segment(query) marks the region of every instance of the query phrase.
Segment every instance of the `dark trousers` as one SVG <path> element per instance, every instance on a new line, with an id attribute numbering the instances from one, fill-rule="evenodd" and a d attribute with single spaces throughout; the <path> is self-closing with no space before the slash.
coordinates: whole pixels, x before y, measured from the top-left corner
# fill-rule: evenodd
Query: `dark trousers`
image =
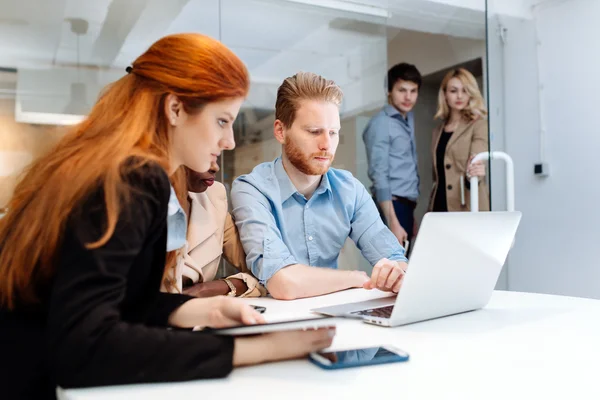
<path id="1" fill-rule="evenodd" d="M 413 227 L 414 229 L 414 210 L 417 204 L 405 198 L 395 198 L 392 202 L 396 216 L 400 224 L 404 229 L 407 233 L 408 239 L 410 242 L 413 238 L 414 234 Z M 374 197 L 373 199 L 380 213 L 381 219 L 383 220 L 384 224 L 389 225 L 378 203 Z"/>
<path id="2" fill-rule="evenodd" d="M 414 234 L 413 230 L 414 224 L 414 206 L 407 201 L 393 200 L 393 204 L 395 213 L 398 220 L 400 224 L 404 229 L 407 233 L 408 239 L 411 242 Z"/>

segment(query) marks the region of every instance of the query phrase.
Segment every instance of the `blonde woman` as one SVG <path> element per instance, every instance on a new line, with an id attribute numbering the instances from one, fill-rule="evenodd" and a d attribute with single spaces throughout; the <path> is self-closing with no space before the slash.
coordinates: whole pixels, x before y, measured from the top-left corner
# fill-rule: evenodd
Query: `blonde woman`
<path id="1" fill-rule="evenodd" d="M 438 100 L 438 108 L 435 118 L 444 121 L 433 131 L 432 144 L 432 152 L 434 183 L 429 206 L 429 211 L 470 211 L 470 177 L 475 176 L 479 177 L 479 211 L 489 211 L 489 195 L 485 179 L 486 171 L 484 163 L 480 162 L 470 165 L 473 157 L 480 152 L 488 151 L 488 130 L 486 117 L 487 113 L 478 85 L 473 75 L 462 67 L 450 71 L 444 78 L 439 91 Z"/>

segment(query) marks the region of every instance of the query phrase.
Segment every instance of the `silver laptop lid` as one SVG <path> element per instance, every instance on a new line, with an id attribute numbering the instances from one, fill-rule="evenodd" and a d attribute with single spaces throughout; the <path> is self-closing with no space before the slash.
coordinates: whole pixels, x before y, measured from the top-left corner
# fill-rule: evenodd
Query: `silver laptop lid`
<path id="1" fill-rule="evenodd" d="M 514 239 L 521 216 L 520 212 L 446 212 L 425 214 L 410 258 L 408 271 L 398 296 L 391 319 L 391 325 L 396 325 L 429 319 L 477 309 L 486 305 L 491 296 Z"/>

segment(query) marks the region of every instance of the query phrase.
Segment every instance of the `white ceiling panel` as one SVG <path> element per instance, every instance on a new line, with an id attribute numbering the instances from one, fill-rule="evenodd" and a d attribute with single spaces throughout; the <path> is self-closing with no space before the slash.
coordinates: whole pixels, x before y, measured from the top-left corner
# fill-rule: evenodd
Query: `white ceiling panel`
<path id="1" fill-rule="evenodd" d="M 379 88 L 387 66 L 386 50 L 388 42 L 399 28 L 423 32 L 482 39 L 485 33 L 485 17 L 481 7 L 472 7 L 478 0 L 353 0 L 345 2 L 380 7 L 391 12 L 387 21 L 381 18 L 282 0 L 0 0 L 0 67 L 27 67 L 32 69 L 73 66 L 79 62 L 84 69 L 65 68 L 72 82 L 92 79 L 94 72 L 106 71 L 121 77 L 125 68 L 155 41 L 164 35 L 183 32 L 199 32 L 221 40 L 245 62 L 251 72 L 253 83 L 249 102 L 260 108 L 272 108 L 276 89 L 282 79 L 300 70 L 316 72 L 334 80 L 350 93 L 344 107 L 352 110 L 380 98 L 380 92 L 375 90 L 373 99 L 365 99 L 367 88 L 375 85 Z M 77 37 L 70 29 L 69 18 L 81 18 L 89 23 L 88 32 L 79 38 L 79 53 Z M 90 80 L 88 94 L 93 98 L 98 84 Z"/>
<path id="2" fill-rule="evenodd" d="M 43 67 L 54 65 L 74 65 L 77 61 L 77 38 L 70 30 L 67 18 L 82 18 L 89 22 L 89 32 L 80 39 L 80 64 L 122 67 L 127 65 L 153 42 L 164 35 L 179 32 L 200 32 L 219 39 L 237 51 L 252 69 L 259 67 L 273 59 L 276 52 L 293 50 L 328 54 L 342 54 L 350 47 L 368 42 L 369 34 L 340 29 L 323 30 L 327 25 L 331 28 L 345 18 L 361 19 L 361 15 L 337 11 L 327 8 L 302 5 L 284 0 L 36 0 L 0 0 L 0 66 L 13 67 L 25 65 Z M 352 0 L 347 3 L 365 4 L 390 9 L 389 25 L 419 31 L 477 38 L 483 38 L 485 22 L 481 7 L 473 8 L 471 3 L 485 0 L 470 0 L 463 5 L 457 0 Z M 313 32 L 324 32 L 320 37 Z"/>
<path id="3" fill-rule="evenodd" d="M 0 0 L 0 67 L 15 67 L 23 65 L 36 65 L 53 58 L 61 35 L 61 26 L 63 22 L 66 0 L 41 1 L 37 0 Z"/>
<path id="4" fill-rule="evenodd" d="M 110 65 L 122 68 L 128 65 L 143 52 L 149 48 L 152 43 L 169 33 L 174 23 L 185 11 L 190 2 L 189 0 L 169 0 L 168 2 L 164 0 L 147 0 L 147 6 L 140 15 L 137 21 L 131 28 L 128 35 L 121 41 L 120 51 L 115 56 Z M 210 0 L 207 0 L 207 4 L 210 4 Z M 125 2 L 132 0 L 121 0 Z"/>
<path id="5" fill-rule="evenodd" d="M 190 32 L 196 32 L 204 34 L 214 38 L 219 39 L 220 20 L 219 19 L 219 0 L 191 0 L 185 6 L 179 14 L 171 23 L 167 30 L 164 33 L 165 35 L 177 33 Z"/>
<path id="6" fill-rule="evenodd" d="M 222 0 L 221 20 L 222 24 L 222 41 L 229 46 L 240 48 L 246 47 L 253 48 L 258 47 L 273 50 L 281 50 L 291 47 L 311 32 L 327 24 L 333 17 L 319 12 L 315 9 L 309 12 L 300 10 L 292 3 L 287 3 L 283 1 L 277 3 L 249 0 Z"/>

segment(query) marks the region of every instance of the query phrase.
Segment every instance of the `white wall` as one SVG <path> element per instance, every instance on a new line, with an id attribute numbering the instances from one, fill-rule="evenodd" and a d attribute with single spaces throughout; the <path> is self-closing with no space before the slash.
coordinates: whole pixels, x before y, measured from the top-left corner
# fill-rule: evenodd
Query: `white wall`
<path id="1" fill-rule="evenodd" d="M 444 35 L 404 30 L 398 30 L 395 36 L 388 44 L 388 65 L 391 66 L 401 62 L 408 62 L 416 65 L 423 76 L 457 64 L 470 60 L 483 57 L 486 51 L 484 37 L 479 40 L 454 37 Z"/>
<path id="2" fill-rule="evenodd" d="M 600 190 L 596 187 L 600 170 L 597 159 L 600 146 L 597 121 L 598 95 L 600 87 L 598 39 L 600 35 L 600 2 L 592 0 L 573 0 L 564 2 L 547 1 L 534 11 L 535 22 L 501 19 L 508 30 L 503 56 L 504 61 L 505 146 L 515 161 L 516 173 L 516 208 L 524 213 L 515 247 L 511 253 L 508 280 L 510 290 L 528 291 L 600 298 L 600 272 L 597 249 L 600 236 Z M 533 176 L 533 165 L 540 160 L 540 125 L 546 129 L 545 154 L 551 168 L 551 175 L 545 179 Z M 536 66 L 535 26 L 540 39 L 539 56 L 539 75 Z M 538 74 L 544 90 L 538 89 Z M 539 115 L 540 103 L 542 112 L 541 125 Z"/>

